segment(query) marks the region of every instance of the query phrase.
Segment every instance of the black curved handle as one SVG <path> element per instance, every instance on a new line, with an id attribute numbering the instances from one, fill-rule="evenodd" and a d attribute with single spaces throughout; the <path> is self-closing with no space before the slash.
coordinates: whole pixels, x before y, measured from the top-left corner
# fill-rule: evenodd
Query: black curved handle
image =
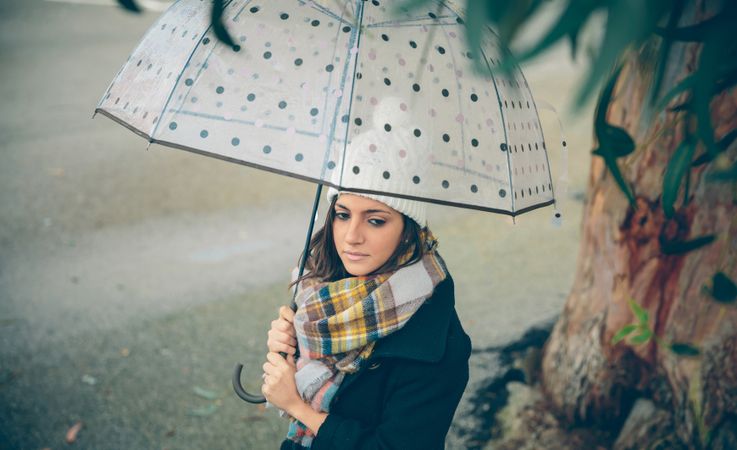
<path id="1" fill-rule="evenodd" d="M 243 367 L 243 365 L 239 363 L 236 363 L 233 374 L 232 379 L 233 388 L 238 396 L 245 401 L 250 403 L 257 404 L 264 403 L 267 401 L 263 395 L 257 395 L 248 393 L 243 387 L 240 380 Z"/>
<path id="2" fill-rule="evenodd" d="M 257 404 L 265 403 L 267 399 L 262 395 L 249 394 L 243 387 L 240 380 L 243 367 L 241 363 L 236 363 L 232 377 L 232 384 L 235 391 L 238 396 L 245 401 L 250 403 Z M 302 258 L 301 258 L 298 276 L 299 279 L 303 274 L 306 260 L 309 253 L 309 246 L 311 239 L 322 189 L 322 184 L 318 183 L 312 210 L 311 220 L 309 225 Z M 297 290 L 295 287 L 291 305 L 292 311 L 297 311 L 297 306 L 295 300 Z M 286 353 L 280 351 L 280 355 L 286 359 Z M 295 360 L 299 354 L 299 348 L 295 354 Z"/>

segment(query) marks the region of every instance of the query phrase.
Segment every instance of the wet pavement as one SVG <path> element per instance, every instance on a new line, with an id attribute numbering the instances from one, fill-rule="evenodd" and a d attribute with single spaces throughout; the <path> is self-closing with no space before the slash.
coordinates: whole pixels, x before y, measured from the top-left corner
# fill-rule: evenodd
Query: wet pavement
<path id="1" fill-rule="evenodd" d="M 137 17 L 108 6 L 34 0 L 25 2 L 0 2 L 0 152 L 0 368 L 0 446 L 4 448 L 66 448 L 65 435 L 71 426 L 82 423 L 73 446 L 80 448 L 276 448 L 287 428 L 275 411 L 244 404 L 231 392 L 229 375 L 236 360 L 246 364 L 244 382 L 257 392 L 267 328 L 279 305 L 288 303 L 287 276 L 302 246 L 315 187 L 311 184 L 176 150 L 153 146 L 103 117 L 90 119 L 100 95 L 157 14 L 151 11 Z M 512 225 L 508 218 L 474 211 L 430 206 L 429 220 L 455 281 L 458 313 L 476 349 L 499 345 L 521 336 L 530 326 L 548 321 L 559 312 L 573 278 L 591 131 L 587 120 L 568 121 L 570 189 L 558 194 L 565 219 L 560 229 L 550 225 L 551 208 L 528 213 Z M 562 108 L 575 86 L 578 68 L 568 63 L 565 47 L 524 69 L 534 95 Z M 464 448 L 461 423 L 470 423 L 468 397 L 495 368 L 480 352 L 472 360 L 471 380 L 448 440 L 448 448 Z M 555 181 L 560 173 L 557 124 L 553 115 L 542 112 Z"/>

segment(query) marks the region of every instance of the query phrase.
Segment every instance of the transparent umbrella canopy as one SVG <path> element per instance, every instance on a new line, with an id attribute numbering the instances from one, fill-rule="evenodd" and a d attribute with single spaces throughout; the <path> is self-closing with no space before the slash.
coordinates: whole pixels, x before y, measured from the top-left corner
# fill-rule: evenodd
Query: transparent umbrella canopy
<path id="1" fill-rule="evenodd" d="M 492 31 L 484 32 L 480 53 L 486 73 L 477 73 L 463 37 L 463 19 L 442 2 L 430 11 L 396 12 L 384 1 L 306 1 L 291 0 L 233 1 L 224 9 L 224 22 L 237 44 L 234 48 L 220 43 L 210 28 L 209 4 L 200 0 L 181 0 L 170 7 L 145 35 L 102 98 L 95 110 L 121 123 L 150 141 L 343 189 L 386 194 L 513 215 L 555 202 L 546 148 L 533 96 L 519 67 L 504 75 L 491 72 L 505 51 Z"/>
<path id="2" fill-rule="evenodd" d="M 326 1 L 274 0 L 233 0 L 224 8 L 223 21 L 237 45 L 232 47 L 219 42 L 210 26 L 210 4 L 201 0 L 181 0 L 173 4 L 148 31 L 101 98 L 96 110 L 152 142 L 318 183 L 315 211 L 323 184 L 343 190 L 388 195 L 515 216 L 555 202 L 548 157 L 536 105 L 524 76 L 518 66 L 501 74 L 495 70 L 506 51 L 490 28 L 483 31 L 480 49 L 472 53 L 464 40 L 464 22 L 457 12 L 442 2 L 433 2 L 428 10 L 397 10 L 389 1 L 342 0 Z M 263 401 L 262 397 L 239 392 L 248 401 Z M 473 69 L 477 62 L 484 70 Z"/>

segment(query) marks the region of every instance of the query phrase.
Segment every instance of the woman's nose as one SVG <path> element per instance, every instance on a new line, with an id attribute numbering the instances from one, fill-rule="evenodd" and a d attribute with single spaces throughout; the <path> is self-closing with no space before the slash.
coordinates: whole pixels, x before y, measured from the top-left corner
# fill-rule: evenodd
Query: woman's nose
<path id="1" fill-rule="evenodd" d="M 363 236 L 360 222 L 357 220 L 351 219 L 348 224 L 348 228 L 345 235 L 345 239 L 346 243 L 354 245 L 359 244 L 363 242 Z"/>

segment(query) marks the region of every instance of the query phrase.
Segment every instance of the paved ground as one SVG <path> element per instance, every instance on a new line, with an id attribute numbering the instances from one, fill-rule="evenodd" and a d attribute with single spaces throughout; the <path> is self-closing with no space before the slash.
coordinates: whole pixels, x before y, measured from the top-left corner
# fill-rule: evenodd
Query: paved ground
<path id="1" fill-rule="evenodd" d="M 247 380 L 257 381 L 265 348 L 265 331 L 278 306 L 289 301 L 285 286 L 288 272 L 302 245 L 313 192 L 313 185 L 187 153 L 155 146 L 147 150 L 144 141 L 105 118 L 90 119 L 95 104 L 156 13 L 133 16 L 107 6 L 33 0 L 22 2 L 0 1 L 0 266 L 0 448 L 62 448 L 66 431 L 79 420 L 84 424 L 74 445 L 81 448 L 275 448 L 286 428 L 275 413 L 239 402 L 230 389 L 230 372 L 235 361 L 246 362 Z M 429 220 L 456 281 L 459 314 L 477 349 L 499 344 L 519 336 L 526 328 L 558 314 L 573 277 L 590 138 L 588 120 L 568 121 L 571 187 L 567 194 L 559 191 L 566 220 L 560 229 L 549 225 L 550 208 L 520 217 L 514 227 L 506 218 L 470 211 L 432 207 Z M 563 47 L 525 70 L 536 97 L 562 107 L 576 83 L 578 68 L 569 64 Z M 493 369 L 480 359 L 473 362 L 470 390 Z M 559 138 L 553 115 L 542 113 L 550 148 Z M 556 179 L 561 166 L 557 149 L 550 152 Z M 461 447 L 461 441 L 451 434 L 449 448 Z"/>

